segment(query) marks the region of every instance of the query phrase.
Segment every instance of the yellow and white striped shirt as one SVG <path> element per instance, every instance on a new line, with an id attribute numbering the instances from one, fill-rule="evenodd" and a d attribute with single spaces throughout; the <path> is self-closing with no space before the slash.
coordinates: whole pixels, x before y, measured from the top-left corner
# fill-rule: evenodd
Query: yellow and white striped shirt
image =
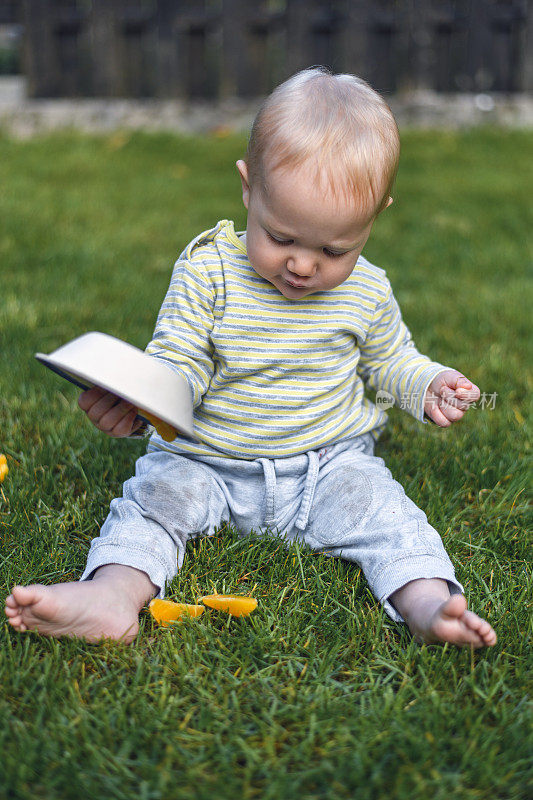
<path id="1" fill-rule="evenodd" d="M 364 385 L 390 393 L 397 403 L 423 422 L 423 397 L 429 384 L 445 367 L 420 354 L 412 341 L 384 271 L 360 257 L 350 277 L 338 287 L 296 300 L 287 299 L 270 283 L 255 272 L 248 260 L 245 246 L 230 221 L 222 220 L 213 229 L 203 232 L 190 243 L 177 260 L 147 353 L 164 360 L 188 381 L 193 396 L 195 430 L 200 444 L 179 437 L 170 445 L 154 433 L 150 446 L 179 453 L 237 458 L 288 457 L 369 432 L 377 439 L 387 415 L 364 395 Z"/>

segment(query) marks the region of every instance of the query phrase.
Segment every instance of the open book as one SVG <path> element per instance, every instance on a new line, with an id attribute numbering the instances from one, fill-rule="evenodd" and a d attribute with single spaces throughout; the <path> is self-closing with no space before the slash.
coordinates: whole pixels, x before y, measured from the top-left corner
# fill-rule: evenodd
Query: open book
<path id="1" fill-rule="evenodd" d="M 96 386 L 113 393 L 137 407 L 141 418 L 154 425 L 164 440 L 171 441 L 179 434 L 197 440 L 193 426 L 193 410 L 190 390 L 187 382 L 159 360 L 123 341 L 101 332 L 89 332 L 71 341 L 49 354 L 36 353 L 35 357 L 47 367 L 84 390 Z"/>

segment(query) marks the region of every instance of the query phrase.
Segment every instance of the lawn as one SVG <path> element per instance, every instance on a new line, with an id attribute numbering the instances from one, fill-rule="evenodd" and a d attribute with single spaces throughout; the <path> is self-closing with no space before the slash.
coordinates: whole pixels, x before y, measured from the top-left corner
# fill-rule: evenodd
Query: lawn
<path id="1" fill-rule="evenodd" d="M 377 451 L 442 536 L 473 610 L 489 618 L 500 639 L 490 652 L 418 645 L 378 607 L 357 567 L 276 540 L 240 537 L 231 528 L 194 544 L 169 594 L 187 603 L 214 590 L 255 595 L 260 606 L 249 618 L 231 619 L 215 611 L 163 630 L 143 611 L 139 637 L 132 646 L 109 642 L 98 645 L 15 633 L 5 622 L 0 627 L 0 797 L 5 798 L 138 798 L 142 800 L 377 798 L 524 800 L 533 794 L 531 688 L 531 529 L 528 525 L 528 403 L 531 392 L 531 283 L 531 195 L 533 155 L 530 132 L 482 129 L 468 132 L 406 132 L 394 204 L 379 219 L 364 254 L 386 269 L 419 349 L 466 374 L 485 391 L 485 401 L 449 431 L 421 425 L 396 408 Z M 244 138 L 189 139 L 140 133 L 93 137 L 69 133 L 23 141 L 0 138 L 0 338 L 0 446 L 10 470 L 0 493 L 1 570 L 2 602 L 13 583 L 72 581 L 81 575 L 90 542 L 145 445 L 135 440 L 112 440 L 95 430 L 76 407 L 77 390 L 44 369 L 32 357 L 89 330 L 102 330 L 144 347 L 149 340 L 175 257 L 192 237 L 221 218 L 233 218 L 242 229 L 245 219 L 234 162 L 243 152 Z"/>

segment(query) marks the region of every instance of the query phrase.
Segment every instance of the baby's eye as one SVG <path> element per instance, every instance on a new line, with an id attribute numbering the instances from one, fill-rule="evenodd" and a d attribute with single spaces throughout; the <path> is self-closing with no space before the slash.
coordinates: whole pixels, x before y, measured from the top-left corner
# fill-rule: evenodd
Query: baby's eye
<path id="1" fill-rule="evenodd" d="M 293 243 L 293 240 L 288 240 L 278 239 L 268 232 L 267 233 L 268 237 L 275 243 L 279 245 L 282 245 L 287 246 Z"/>
<path id="2" fill-rule="evenodd" d="M 327 248 L 323 248 L 323 250 L 324 254 L 328 257 L 337 258 L 342 256 L 346 254 L 343 252 L 337 252 L 330 250 Z"/>

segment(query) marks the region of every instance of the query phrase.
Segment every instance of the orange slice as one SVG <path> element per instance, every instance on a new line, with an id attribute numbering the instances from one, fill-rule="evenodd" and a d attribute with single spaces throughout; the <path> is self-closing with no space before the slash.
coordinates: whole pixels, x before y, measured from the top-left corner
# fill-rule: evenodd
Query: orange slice
<path id="1" fill-rule="evenodd" d="M 231 596 L 216 594 L 199 598 L 199 601 L 212 608 L 226 612 L 233 616 L 241 616 L 250 614 L 257 606 L 257 601 L 255 598 L 246 596 Z"/>
<path id="2" fill-rule="evenodd" d="M 177 431 L 172 426 L 156 417 L 144 410 L 138 409 L 139 414 L 147 419 L 156 429 L 158 433 L 166 442 L 173 442 L 177 436 Z"/>
<path id="3" fill-rule="evenodd" d="M 150 612 L 157 622 L 168 628 L 168 623 L 178 620 L 185 615 L 195 617 L 199 617 L 205 610 L 203 606 L 197 605 L 178 603 L 169 600 L 161 599 L 153 599 L 149 605 Z"/>
<path id="4" fill-rule="evenodd" d="M 0 454 L 0 483 L 2 483 L 9 471 L 7 464 L 7 459 L 4 454 Z"/>

